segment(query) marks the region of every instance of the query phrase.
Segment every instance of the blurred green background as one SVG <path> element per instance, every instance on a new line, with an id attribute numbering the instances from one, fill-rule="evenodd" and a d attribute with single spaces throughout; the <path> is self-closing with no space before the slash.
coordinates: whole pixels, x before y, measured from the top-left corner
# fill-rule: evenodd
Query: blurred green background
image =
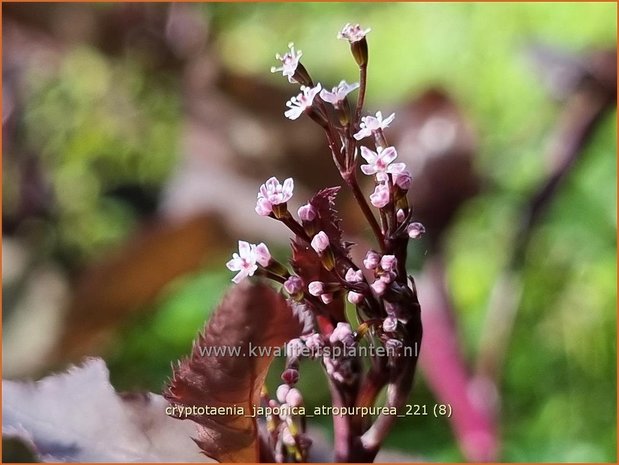
<path id="1" fill-rule="evenodd" d="M 137 245 L 122 248 L 138 232 L 150 230 L 186 204 L 161 207 L 186 153 L 185 144 L 200 108 L 191 104 L 195 94 L 209 102 L 252 100 L 240 113 L 208 113 L 201 123 L 248 128 L 267 117 L 254 108 L 281 107 L 281 118 L 263 124 L 283 125 L 283 99 L 269 99 L 259 86 L 230 96 L 225 83 L 237 75 L 290 96 L 295 92 L 280 76 L 268 73 L 276 52 L 282 53 L 290 40 L 303 51 L 303 63 L 320 82 L 356 81 L 354 64 L 344 43 L 336 40 L 336 32 L 349 20 L 371 27 L 368 108 L 400 107 L 431 86 L 447 89 L 477 138 L 474 167 L 484 181 L 481 193 L 466 202 L 446 230 L 444 242 L 448 276 L 466 359 L 474 360 L 492 288 L 509 255 L 521 205 L 545 176 L 548 141 L 564 107 L 561 100 L 552 99 L 526 53 L 539 43 L 571 56 L 582 56 L 596 49 L 616 49 L 616 5 L 612 3 L 431 3 L 366 3 L 226 4 L 192 4 L 189 14 L 166 5 L 4 5 L 3 200 L 4 344 L 5 376 L 41 374 L 71 358 L 62 354 L 44 365 L 23 362 L 27 349 L 20 314 L 36 296 L 60 315 L 52 321 L 60 338 L 65 324 L 89 338 L 99 323 L 85 329 L 71 327 L 71 303 L 83 273 L 120 250 L 118 261 Z M 605 115 L 534 232 L 522 263 L 523 294 L 506 358 L 501 390 L 502 461 L 616 461 L 616 110 Z M 223 265 L 239 233 L 229 228 L 230 237 L 219 232 L 221 210 L 209 219 L 215 231 L 197 266 L 189 266 L 143 301 L 127 304 L 127 312 L 101 324 L 112 336 L 85 351 L 105 355 L 116 388 L 160 390 L 170 373 L 170 362 L 188 353 L 194 337 L 229 284 L 230 275 Z M 429 417 L 400 423 L 390 437 L 387 445 L 430 461 L 456 461 L 462 458 L 446 421 Z M 317 366 L 303 365 L 301 385 L 308 405 L 325 404 L 328 394 Z M 281 164 L 246 154 L 223 163 L 225 170 L 241 174 Z M 435 402 L 423 379 L 418 377 L 412 399 L 419 404 Z M 46 332 L 46 319 L 52 309 L 26 314 L 35 331 Z M 272 247 L 283 260 L 286 256 L 286 242 L 277 239 Z M 52 284 L 60 296 L 54 300 L 38 288 Z M 418 250 L 411 266 L 420 267 L 424 250 Z M 287 153 L 288 163 L 294 163 L 295 153 Z M 87 321 L 106 320 L 98 314 Z M 260 184 L 250 179 L 251 190 Z M 53 353 L 53 342 L 44 347 Z"/>

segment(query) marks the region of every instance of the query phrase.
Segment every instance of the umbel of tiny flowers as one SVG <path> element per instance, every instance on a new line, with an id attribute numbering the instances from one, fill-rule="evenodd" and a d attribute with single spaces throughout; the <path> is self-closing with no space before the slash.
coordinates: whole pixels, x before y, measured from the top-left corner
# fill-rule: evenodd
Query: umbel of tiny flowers
<path id="1" fill-rule="evenodd" d="M 292 120 L 298 119 L 304 112 L 311 110 L 315 96 L 320 92 L 322 88 L 320 82 L 314 87 L 301 86 L 301 92 L 296 97 L 292 97 L 286 104 L 289 108 L 284 114 L 286 117 Z"/>
<path id="2" fill-rule="evenodd" d="M 244 278 L 253 275 L 260 265 L 266 268 L 271 260 L 271 256 L 267 247 L 263 242 L 257 245 L 249 243 L 245 241 L 238 241 L 239 253 L 234 253 L 232 259 L 225 264 L 232 271 L 238 271 L 237 275 L 231 280 L 238 284 Z"/>
<path id="3" fill-rule="evenodd" d="M 257 203 L 255 210 L 260 216 L 268 216 L 273 212 L 277 218 L 286 211 L 286 204 L 293 194 L 294 186 L 294 182 L 292 178 L 287 178 L 282 185 L 275 177 L 271 177 L 260 187 L 257 199 Z M 283 206 L 279 208 L 276 206 Z"/>

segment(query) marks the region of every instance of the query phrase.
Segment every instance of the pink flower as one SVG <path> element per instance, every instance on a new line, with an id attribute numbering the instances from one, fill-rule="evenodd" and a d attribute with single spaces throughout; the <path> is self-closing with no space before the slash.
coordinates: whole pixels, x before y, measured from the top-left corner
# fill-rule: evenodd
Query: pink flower
<path id="1" fill-rule="evenodd" d="M 273 73 L 281 71 L 283 75 L 287 77 L 289 82 L 296 82 L 293 78 L 303 52 L 299 51 L 295 52 L 294 45 L 292 42 L 288 44 L 290 51 L 286 53 L 282 56 L 280 54 L 276 54 L 275 56 L 277 60 L 281 61 L 282 66 L 278 67 L 271 67 L 271 72 Z"/>
<path id="2" fill-rule="evenodd" d="M 303 281 L 300 277 L 296 276 L 291 276 L 284 282 L 283 286 L 288 294 L 293 295 L 302 292 L 303 288 Z"/>
<path id="3" fill-rule="evenodd" d="M 340 342 L 347 346 L 353 345 L 355 341 L 353 332 L 349 323 L 339 322 L 336 327 L 331 334 L 329 338 L 330 343 L 333 344 Z"/>
<path id="4" fill-rule="evenodd" d="M 362 282 L 363 280 L 363 274 L 361 270 L 357 270 L 357 271 L 353 270 L 353 268 L 349 268 L 346 273 L 345 277 L 346 281 L 350 282 L 351 283 L 355 283 Z"/>
<path id="5" fill-rule="evenodd" d="M 409 224 L 407 228 L 407 232 L 410 238 L 412 239 L 416 239 L 422 236 L 425 232 L 425 228 L 421 223 L 415 222 L 410 224 Z"/>
<path id="6" fill-rule="evenodd" d="M 282 185 L 275 177 L 271 177 L 260 187 L 257 199 L 257 204 L 255 209 L 258 214 L 262 216 L 268 216 L 272 211 L 272 206 L 286 203 L 292 197 L 294 188 L 294 182 L 292 178 L 287 178 Z"/>
<path id="7" fill-rule="evenodd" d="M 337 37 L 339 39 L 344 39 L 349 41 L 350 43 L 357 42 L 363 39 L 371 30 L 370 28 L 363 30 L 359 24 L 353 25 L 351 23 L 347 23 L 338 34 Z"/>
<path id="8" fill-rule="evenodd" d="M 350 291 L 347 296 L 347 300 L 353 305 L 357 305 L 361 304 L 364 300 L 364 298 L 363 294 L 352 291 Z"/>
<path id="9" fill-rule="evenodd" d="M 329 239 L 324 231 L 319 231 L 314 237 L 311 242 L 311 247 L 319 254 L 326 250 L 330 243 Z"/>
<path id="10" fill-rule="evenodd" d="M 380 264 L 381 268 L 385 271 L 390 271 L 394 270 L 397 266 L 397 260 L 395 256 L 393 255 L 384 255 L 381 259 Z"/>
<path id="11" fill-rule="evenodd" d="M 371 286 L 374 291 L 378 296 L 382 296 L 385 292 L 387 287 L 387 283 L 380 279 L 377 279 Z"/>
<path id="12" fill-rule="evenodd" d="M 397 213 L 396 214 L 396 219 L 398 223 L 399 223 L 403 222 L 405 218 L 405 214 L 403 209 L 398 209 Z"/>
<path id="13" fill-rule="evenodd" d="M 366 255 L 366 256 L 363 261 L 365 268 L 369 270 L 372 270 L 377 268 L 380 262 L 381 257 L 378 253 L 372 250 L 369 250 Z"/>
<path id="14" fill-rule="evenodd" d="M 369 163 L 367 164 L 361 165 L 362 172 L 367 175 L 373 175 L 379 173 L 392 173 L 390 174 L 400 173 L 406 169 L 406 165 L 403 163 L 392 163 L 397 157 L 397 150 L 393 147 L 388 147 L 384 149 L 382 147 L 378 147 L 376 153 L 366 147 L 362 146 L 361 149 L 361 156 Z"/>
<path id="15" fill-rule="evenodd" d="M 388 332 L 392 332 L 396 331 L 398 323 L 398 320 L 394 317 L 390 316 L 384 319 L 383 322 L 383 326 L 382 324 L 383 331 Z"/>
<path id="16" fill-rule="evenodd" d="M 298 214 L 299 218 L 303 221 L 309 222 L 314 220 L 317 214 L 316 211 L 315 207 L 308 203 L 308 204 L 301 206 L 298 210 Z"/>
<path id="17" fill-rule="evenodd" d="M 259 243 L 261 244 L 256 245 L 254 249 L 255 254 L 257 263 L 264 267 L 268 266 L 270 262 L 272 257 L 267 247 L 264 243 Z"/>
<path id="18" fill-rule="evenodd" d="M 400 340 L 396 339 L 388 339 L 385 343 L 385 348 L 386 348 L 388 352 L 396 353 L 403 347 L 403 343 Z"/>
<path id="19" fill-rule="evenodd" d="M 382 130 L 386 129 L 389 125 L 395 118 L 395 113 L 392 113 L 390 116 L 383 120 L 381 111 L 376 113 L 376 117 L 370 116 L 366 116 L 362 118 L 362 122 L 360 124 L 360 131 L 354 135 L 355 139 L 360 140 L 371 135 L 378 130 Z"/>
<path id="20" fill-rule="evenodd" d="M 333 301 L 333 294 L 331 293 L 326 293 L 321 295 L 320 294 L 320 298 L 324 304 L 328 305 L 329 304 Z"/>
<path id="21" fill-rule="evenodd" d="M 305 350 L 305 345 L 300 338 L 295 338 L 291 340 L 286 344 L 286 353 L 289 358 L 294 357 L 298 358 L 302 356 Z"/>
<path id="22" fill-rule="evenodd" d="M 286 401 L 286 397 L 291 388 L 290 387 L 289 385 L 285 384 L 280 384 L 276 390 L 276 396 L 277 400 L 281 403 L 285 403 Z"/>
<path id="23" fill-rule="evenodd" d="M 390 194 L 388 186 L 385 184 L 378 184 L 376 187 L 374 192 L 370 196 L 370 200 L 373 206 L 377 208 L 383 208 L 389 203 L 390 199 Z"/>
<path id="24" fill-rule="evenodd" d="M 299 407 L 304 404 L 303 403 L 303 397 L 300 391 L 296 388 L 291 388 L 288 392 L 286 396 L 286 401 L 285 403 L 293 407 Z"/>
<path id="25" fill-rule="evenodd" d="M 320 92 L 320 97 L 325 101 L 334 105 L 338 105 L 345 99 L 348 94 L 359 87 L 359 83 L 347 84 L 345 80 L 342 80 L 337 86 L 333 88 L 331 92 L 324 89 Z"/>
<path id="26" fill-rule="evenodd" d="M 313 353 L 323 348 L 324 346 L 324 341 L 321 335 L 317 333 L 312 333 L 305 339 L 305 343 L 307 348 Z"/>
<path id="27" fill-rule="evenodd" d="M 324 283 L 319 281 L 312 281 L 308 286 L 308 290 L 311 295 L 315 296 L 319 296 L 323 294 L 324 292 Z"/>
<path id="28" fill-rule="evenodd" d="M 233 282 L 238 284 L 241 280 L 249 276 L 252 276 L 258 268 L 257 263 L 263 266 L 267 266 L 271 258 L 271 256 L 266 245 L 262 243 L 257 246 L 244 241 L 238 241 L 239 253 L 234 253 L 232 259 L 226 263 L 227 268 L 232 271 L 236 271 L 240 272 L 232 279 Z"/>
<path id="29" fill-rule="evenodd" d="M 282 429 L 281 437 L 284 444 L 289 447 L 296 446 L 296 441 L 293 434 L 292 434 L 290 430 L 287 426 Z"/>
<path id="30" fill-rule="evenodd" d="M 290 108 L 284 114 L 288 119 L 294 120 L 300 117 L 306 110 L 312 106 L 315 97 L 322 89 L 320 82 L 315 87 L 311 88 L 306 86 L 300 86 L 301 92 L 296 97 L 292 97 L 285 105 Z"/>
<path id="31" fill-rule="evenodd" d="M 393 178 L 395 183 L 400 189 L 405 190 L 409 190 L 411 186 L 412 182 L 412 177 L 410 173 L 407 169 L 403 169 L 402 171 L 394 174 Z"/>

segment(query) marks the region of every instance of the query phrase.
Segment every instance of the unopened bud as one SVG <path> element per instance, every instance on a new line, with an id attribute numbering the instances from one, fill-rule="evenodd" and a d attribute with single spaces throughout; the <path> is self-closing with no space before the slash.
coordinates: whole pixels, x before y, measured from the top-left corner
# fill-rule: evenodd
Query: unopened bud
<path id="1" fill-rule="evenodd" d="M 301 393 L 298 389 L 294 388 L 291 388 L 288 392 L 286 396 L 286 403 L 291 406 L 294 407 L 299 407 L 303 405 L 303 397 Z"/>
<path id="2" fill-rule="evenodd" d="M 280 385 L 279 385 L 276 391 L 276 395 L 277 399 L 280 403 L 285 403 L 286 401 L 286 397 L 291 388 L 288 384 L 282 384 Z"/>
<path id="3" fill-rule="evenodd" d="M 422 236 L 425 232 L 425 228 L 422 224 L 418 222 L 415 222 L 410 224 L 407 228 L 407 232 L 408 234 L 411 239 L 416 239 Z"/>
<path id="4" fill-rule="evenodd" d="M 371 285 L 371 286 L 374 291 L 378 296 L 382 296 L 385 292 L 388 284 L 383 281 L 384 280 L 378 279 Z"/>
<path id="5" fill-rule="evenodd" d="M 398 323 L 398 320 L 394 317 L 391 316 L 384 319 L 382 327 L 384 332 L 392 332 L 396 331 Z"/>
<path id="6" fill-rule="evenodd" d="M 282 373 L 281 378 L 284 382 L 291 386 L 296 384 L 297 383 L 299 378 L 299 374 L 298 370 L 290 368 L 288 368 Z"/>
<path id="7" fill-rule="evenodd" d="M 349 346 L 354 345 L 355 341 L 354 335 L 351 328 L 350 324 L 343 322 L 339 322 L 334 330 L 330 336 L 329 339 L 332 344 L 340 342 L 345 346 Z"/>
<path id="8" fill-rule="evenodd" d="M 323 294 L 324 292 L 324 283 L 319 281 L 312 281 L 308 286 L 308 290 L 311 295 L 315 296 L 319 296 Z"/>
<path id="9" fill-rule="evenodd" d="M 330 242 L 328 236 L 324 231 L 319 231 L 314 237 L 311 241 L 311 246 L 319 255 L 323 253 L 329 246 Z"/>
<path id="10" fill-rule="evenodd" d="M 365 259 L 363 261 L 365 268 L 369 270 L 372 270 L 377 268 L 380 262 L 380 255 L 376 252 L 372 250 L 369 250 L 366 255 Z"/>
<path id="11" fill-rule="evenodd" d="M 364 297 L 363 294 L 352 291 L 348 292 L 347 298 L 350 303 L 354 305 L 359 305 L 364 301 Z"/>
<path id="12" fill-rule="evenodd" d="M 315 207 L 308 203 L 308 204 L 301 206 L 298 210 L 298 215 L 301 220 L 305 222 L 309 222 L 313 221 L 316 217 L 317 213 Z"/>

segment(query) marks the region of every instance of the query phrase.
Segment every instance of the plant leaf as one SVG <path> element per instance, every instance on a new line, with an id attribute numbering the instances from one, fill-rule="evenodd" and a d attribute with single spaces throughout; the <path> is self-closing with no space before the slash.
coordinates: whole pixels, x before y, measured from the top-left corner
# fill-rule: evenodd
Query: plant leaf
<path id="1" fill-rule="evenodd" d="M 259 405 L 261 390 L 274 354 L 273 349 L 300 335 L 307 323 L 307 314 L 299 309 L 292 310 L 281 295 L 265 284 L 252 284 L 246 281 L 230 289 L 213 315 L 205 330 L 194 343 L 191 356 L 183 361 L 174 369 L 173 378 L 164 395 L 171 403 L 192 408 L 196 406 L 223 407 L 241 406 L 245 415 L 252 415 L 254 405 Z M 223 462 L 257 462 L 259 458 L 259 446 L 256 419 L 234 413 L 227 415 L 195 415 L 187 417 L 200 424 L 196 441 L 205 454 Z M 250 347 L 262 349 L 263 353 L 252 353 Z M 227 353 L 216 352 L 227 348 L 232 349 Z M 232 350 L 239 350 L 235 355 Z"/>
<path id="2" fill-rule="evenodd" d="M 109 373 L 103 360 L 92 358 L 86 360 L 81 367 L 71 367 L 66 373 L 49 376 L 35 383 L 4 380 L 2 388 L 3 422 L 3 437 L 22 439 L 44 461 L 81 462 L 156 462 L 185 461 L 197 462 L 206 461 L 190 438 L 195 433 L 196 425 L 190 422 L 181 423 L 166 415 L 165 408 L 169 405 L 161 396 L 151 393 L 117 394 L 109 381 Z"/>

